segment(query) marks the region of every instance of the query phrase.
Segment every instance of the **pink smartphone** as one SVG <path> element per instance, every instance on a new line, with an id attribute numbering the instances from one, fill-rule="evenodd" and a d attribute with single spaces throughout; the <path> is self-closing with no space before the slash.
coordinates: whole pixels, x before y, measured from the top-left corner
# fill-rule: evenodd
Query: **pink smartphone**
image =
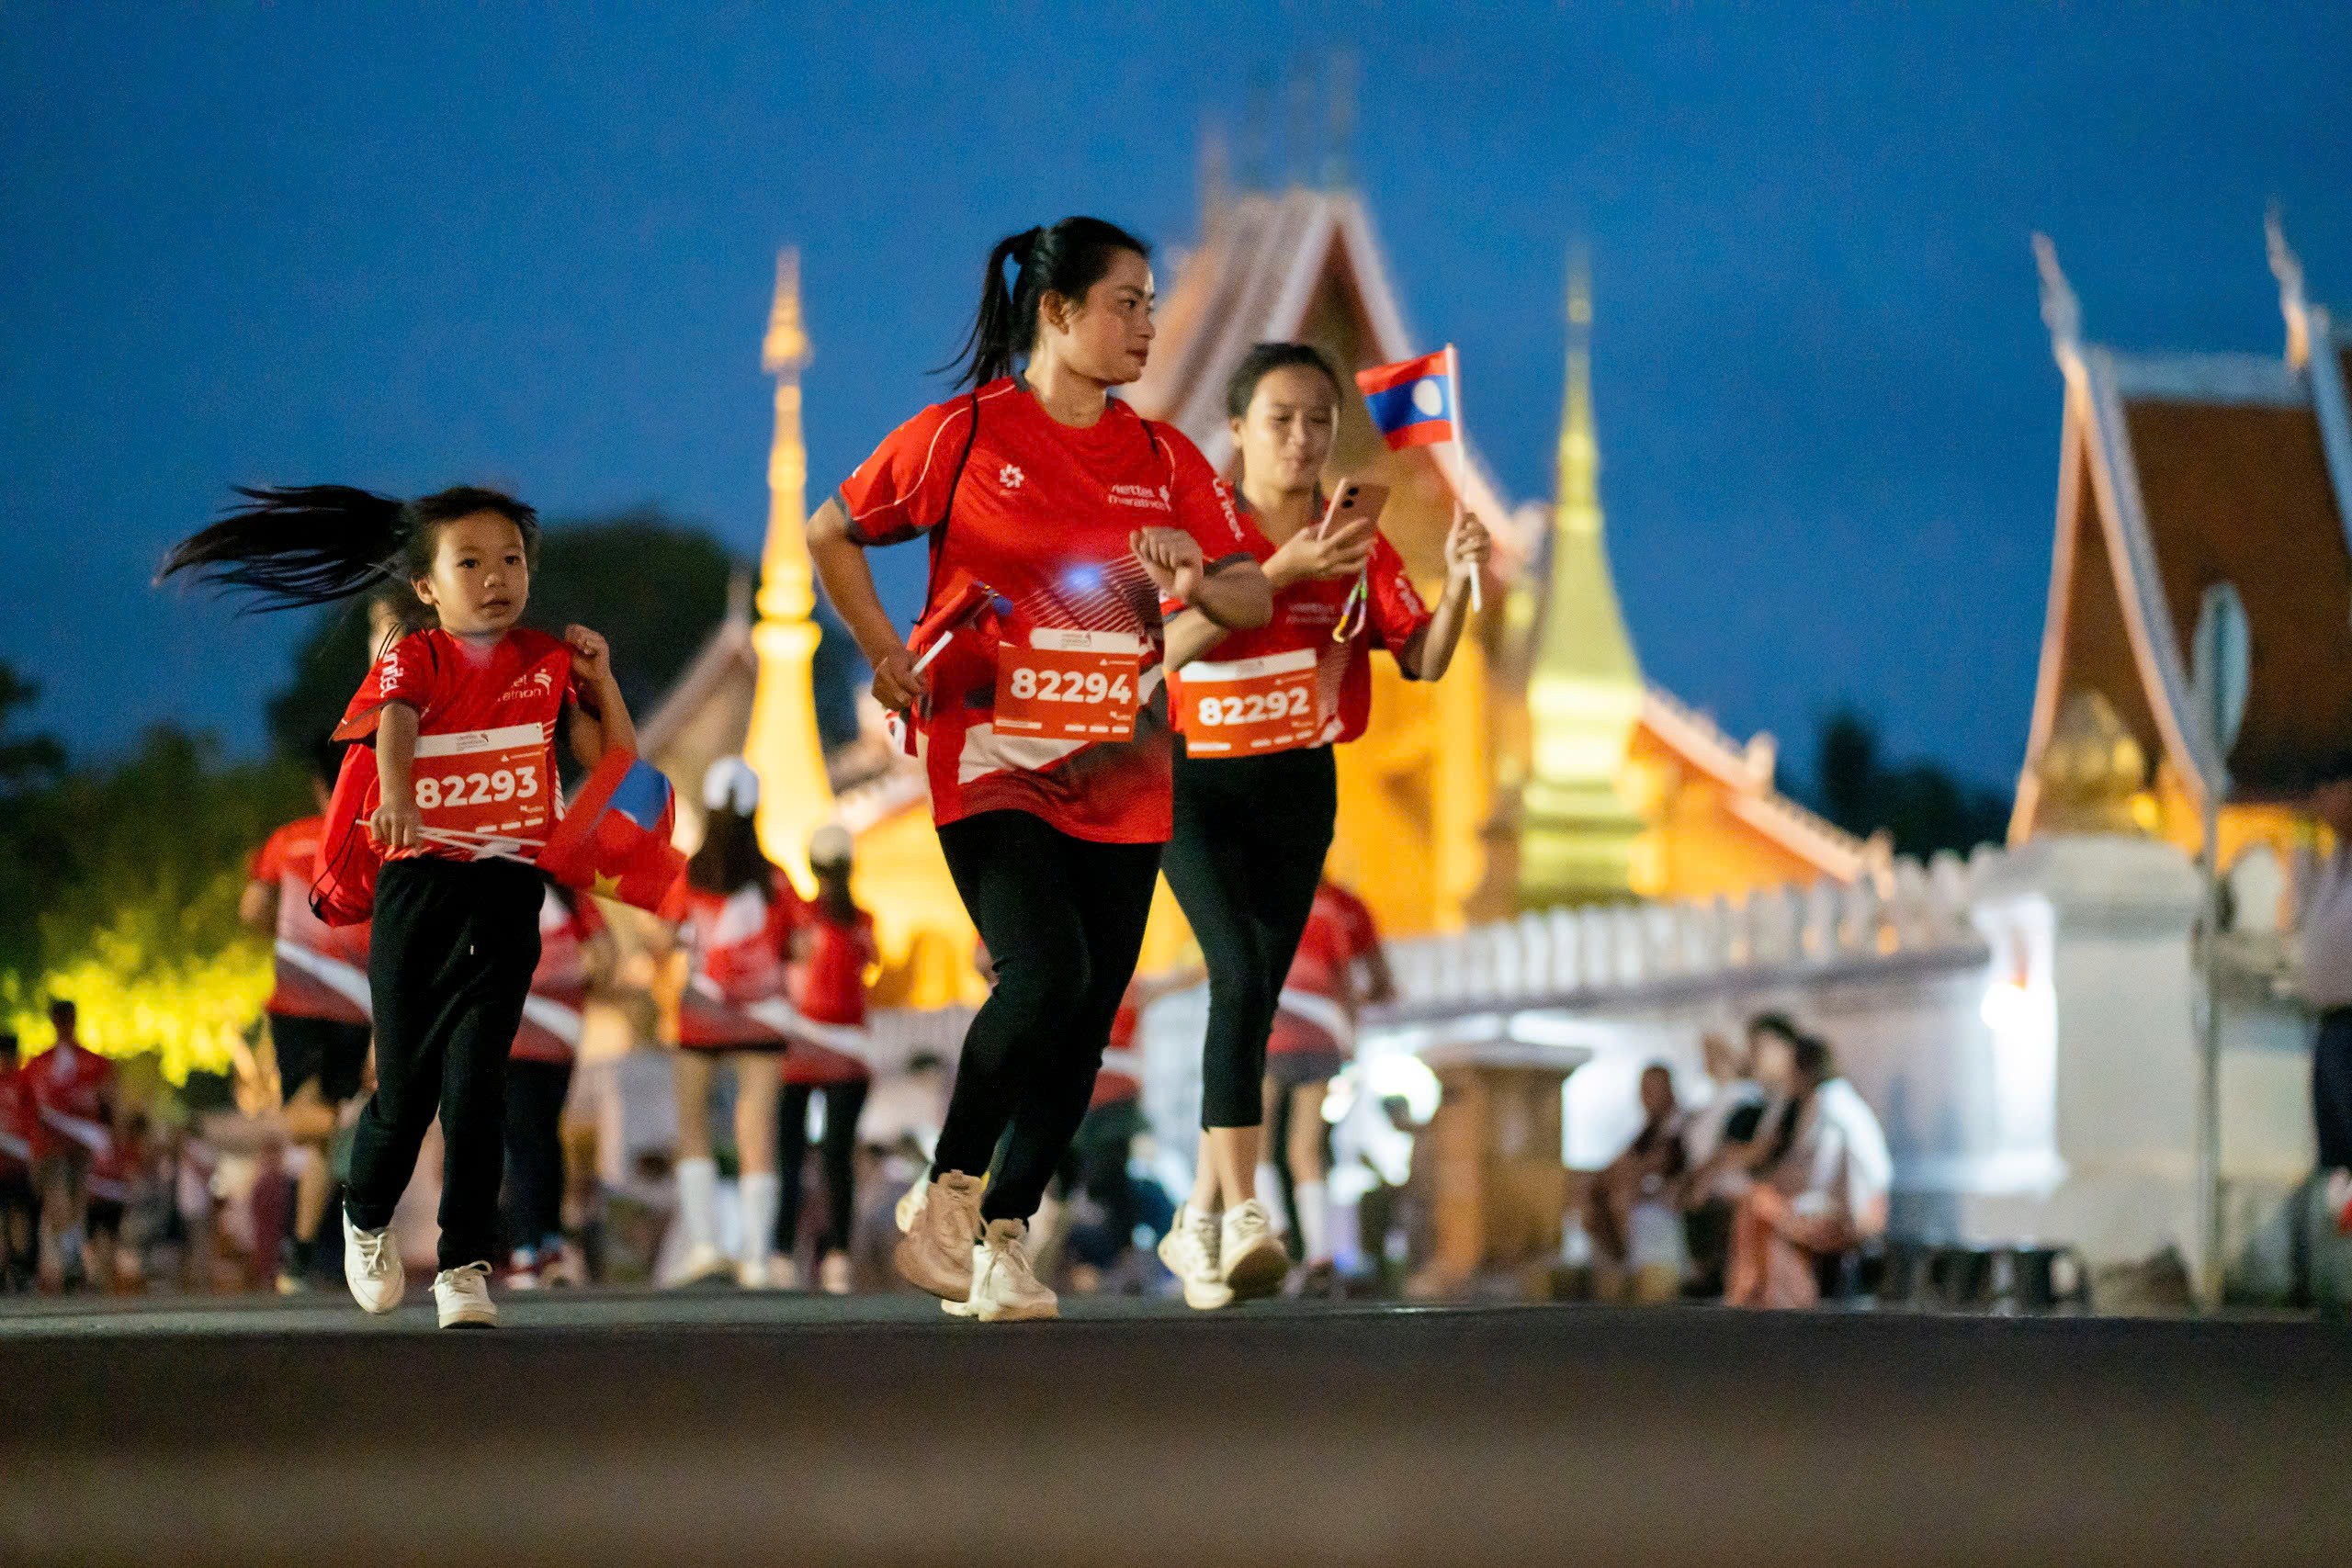
<path id="1" fill-rule="evenodd" d="M 1382 484 L 1350 479 L 1342 482 L 1331 498 L 1319 528 L 1327 535 L 1332 528 L 1366 517 L 1377 520 L 1390 493 L 1389 487 Z"/>

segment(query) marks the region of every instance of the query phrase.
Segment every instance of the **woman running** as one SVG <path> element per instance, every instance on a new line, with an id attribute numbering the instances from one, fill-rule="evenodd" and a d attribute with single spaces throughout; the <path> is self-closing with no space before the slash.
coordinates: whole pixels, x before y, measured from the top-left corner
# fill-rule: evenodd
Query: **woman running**
<path id="1" fill-rule="evenodd" d="M 566 1171 L 560 1125 L 572 1078 L 591 970 L 607 963 L 610 939 L 593 898 L 548 879 L 537 918 L 541 950 L 509 1057 L 507 1103 L 504 1122 L 509 1252 L 507 1283 L 517 1290 L 571 1282 L 561 1216 Z"/>
<path id="2" fill-rule="evenodd" d="M 788 1047 L 786 946 L 799 898 L 789 882 L 764 856 L 755 833 L 758 776 L 741 757 L 714 761 L 705 777 L 706 834 L 687 866 L 684 918 L 678 931 L 689 971 L 680 1001 L 673 1063 L 679 1133 L 676 1175 L 687 1251 L 672 1282 L 688 1285 L 731 1271 L 743 1289 L 773 1288 L 768 1255 L 780 1197 L 775 1138 L 781 1057 Z M 720 1066 L 731 1066 L 735 1078 L 734 1125 L 743 1225 L 739 1255 L 731 1263 L 718 1246 L 716 1162 L 713 1156 L 709 1102 L 715 1074 Z"/>
<path id="3" fill-rule="evenodd" d="M 1194 1190 L 1159 1249 L 1193 1307 L 1206 1309 L 1279 1289 L 1289 1265 L 1255 1185 L 1263 1141 L 1265 1048 L 1282 987 L 1309 916 L 1336 821 L 1337 792 L 1332 746 L 1361 735 L 1369 716 L 1371 648 L 1388 649 L 1408 679 L 1434 680 L 1446 671 L 1467 620 L 1470 586 L 1489 553 L 1486 528 L 1459 510 L 1445 542 L 1446 587 L 1432 613 L 1369 514 L 1327 528 L 1320 477 L 1329 455 L 1341 395 L 1339 377 L 1318 350 L 1303 344 L 1260 344 L 1242 360 L 1226 388 L 1248 544 L 1275 591 L 1274 615 L 1264 628 L 1230 633 L 1193 611 L 1176 615 L 1167 631 L 1171 697 L 1187 746 L 1176 762 L 1174 829 L 1164 869 L 1208 964 L 1211 1007 L 1204 1058 L 1203 1125 Z"/>
<path id="4" fill-rule="evenodd" d="M 1163 599 L 1188 605 L 1219 626 L 1258 626 L 1269 613 L 1268 591 L 1221 485 L 1190 440 L 1108 395 L 1143 373 L 1152 338 L 1153 282 L 1145 243 L 1103 220 L 1071 218 L 1003 239 L 989 253 L 979 307 L 962 360 L 968 393 L 926 410 L 895 431 L 811 520 L 811 549 L 829 594 L 874 667 L 876 699 L 915 717 L 942 849 L 965 906 L 996 963 L 998 982 L 968 1030 L 928 1185 L 896 1250 L 899 1271 L 956 1312 L 986 1320 L 1055 1316 L 1057 1302 L 1030 1270 L 1025 1229 L 1084 1112 L 1113 1018 L 1136 961 L 1170 820 L 1170 739 L 1161 663 Z M 878 601 L 865 550 L 927 535 L 932 557 L 927 610 L 986 587 L 980 615 L 931 646 L 922 670 Z"/>
<path id="5" fill-rule="evenodd" d="M 573 625 L 561 639 L 522 626 L 540 533 L 535 509 L 497 491 L 463 486 L 408 502 L 344 486 L 244 491 L 251 502 L 173 549 L 162 569 L 260 593 L 266 608 L 321 604 L 404 578 L 437 624 L 402 638 L 375 661 L 334 737 L 373 745 L 373 787 L 351 798 L 354 819 L 329 813 L 320 863 L 338 869 L 356 853 L 356 817 L 383 857 L 373 881 L 369 974 L 377 1085 L 356 1126 L 343 1221 L 346 1283 L 366 1311 L 387 1314 L 398 1307 L 406 1279 L 389 1225 L 437 1110 L 446 1143 L 435 1299 L 440 1326 L 495 1326 L 498 1311 L 489 1293 L 503 1164 L 506 1063 L 539 952 L 540 873 L 484 846 L 543 842 L 557 818 L 554 739 L 561 724 L 576 759 L 592 767 L 610 747 L 634 750 L 635 732 L 600 634 Z"/>
<path id="6" fill-rule="evenodd" d="M 826 1224 L 816 1241 L 817 1281 L 828 1294 L 846 1294 L 851 1288 L 850 1249 L 855 1198 L 855 1159 L 859 1124 L 872 1080 L 865 1021 L 865 976 L 878 959 L 872 919 L 852 897 L 853 841 L 844 828 L 828 824 L 810 837 L 809 863 L 818 886 L 816 897 L 802 907 L 791 936 L 790 998 L 795 1014 L 791 1047 L 784 1061 L 779 1166 L 784 1179 L 770 1269 L 778 1284 L 788 1287 L 797 1280 L 797 1256 L 810 1101 L 821 1094 L 824 1122 L 821 1158 L 826 1201 Z"/>

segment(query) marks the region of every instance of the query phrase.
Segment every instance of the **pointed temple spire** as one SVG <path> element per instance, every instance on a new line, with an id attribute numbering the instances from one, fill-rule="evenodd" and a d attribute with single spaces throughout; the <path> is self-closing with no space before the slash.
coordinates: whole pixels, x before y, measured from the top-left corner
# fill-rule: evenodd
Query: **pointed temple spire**
<path id="1" fill-rule="evenodd" d="M 805 892 L 814 890 L 807 867 L 807 843 L 815 829 L 833 819 L 835 809 L 816 722 L 812 665 L 820 633 L 812 617 L 815 602 L 812 561 L 806 542 L 807 455 L 803 439 L 801 373 L 813 356 L 802 320 L 797 249 L 786 247 L 778 255 L 775 290 L 763 351 L 763 368 L 776 378 L 774 434 L 768 468 L 770 505 L 752 641 L 758 670 L 744 753 L 763 783 L 757 826 L 769 860 L 788 870 Z"/>
<path id="2" fill-rule="evenodd" d="M 1619 604 L 1605 548 L 1598 485 L 1599 454 L 1590 383 L 1590 337 L 1593 311 L 1589 260 L 1580 246 L 1569 258 L 1566 389 L 1550 546 L 1549 589 L 1529 683 L 1531 759 L 1522 797 L 1519 895 L 1526 908 L 1626 896 L 1630 892 L 1634 845 L 1645 826 L 1621 785 L 1629 742 L 1642 710 L 1644 683 Z"/>
<path id="3" fill-rule="evenodd" d="M 2280 208 L 2274 200 L 2266 210 L 2265 229 L 2268 264 L 2279 285 L 2281 309 L 2288 333 L 2286 356 L 2290 366 L 2300 369 L 2309 365 L 2311 349 L 2310 310 L 2305 292 L 2302 265 L 2286 237 Z"/>

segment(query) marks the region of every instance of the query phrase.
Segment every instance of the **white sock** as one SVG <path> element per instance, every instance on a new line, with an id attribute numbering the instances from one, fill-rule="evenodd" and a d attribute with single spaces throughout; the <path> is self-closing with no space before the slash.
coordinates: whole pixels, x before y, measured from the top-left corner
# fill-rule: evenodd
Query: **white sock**
<path id="1" fill-rule="evenodd" d="M 757 1262 L 768 1256 L 780 1203 L 780 1176 L 775 1173 L 748 1173 L 741 1176 L 740 1184 L 745 1228 L 741 1256 L 746 1262 Z"/>
<path id="2" fill-rule="evenodd" d="M 715 1247 L 717 1226 L 717 1168 L 715 1160 L 707 1156 L 681 1159 L 675 1167 L 680 1205 L 680 1215 L 688 1247 L 694 1249 Z"/>
<path id="3" fill-rule="evenodd" d="M 1329 1242 L 1329 1228 L 1325 1183 L 1317 1182 L 1296 1184 L 1295 1192 L 1298 1212 L 1297 1220 L 1305 1260 L 1309 1265 L 1330 1262 L 1332 1258 Z"/>
<path id="4" fill-rule="evenodd" d="M 1268 1210 L 1272 1229 L 1277 1235 L 1286 1234 L 1291 1225 L 1291 1217 L 1285 1213 L 1281 1199 L 1282 1189 L 1279 1172 L 1272 1163 L 1260 1163 L 1256 1169 L 1255 1185 L 1257 1195 Z"/>

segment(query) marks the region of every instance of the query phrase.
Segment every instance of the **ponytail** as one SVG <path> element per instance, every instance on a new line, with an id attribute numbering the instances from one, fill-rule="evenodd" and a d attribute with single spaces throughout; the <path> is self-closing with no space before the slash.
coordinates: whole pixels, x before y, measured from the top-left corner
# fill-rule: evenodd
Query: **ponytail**
<path id="1" fill-rule="evenodd" d="M 1035 227 L 1000 240 L 989 252 L 975 321 L 956 355 L 936 373 L 958 371 L 955 385 L 977 388 L 1012 373 L 1018 358 L 1029 353 L 1036 337 L 1038 308 L 1048 292 L 1077 301 L 1108 272 L 1113 257 L 1123 250 L 1148 258 L 1151 249 L 1146 242 L 1104 220 L 1069 216 L 1048 227 Z M 1017 269 L 1009 287 L 1004 277 L 1008 261 Z"/>
<path id="2" fill-rule="evenodd" d="M 518 528 L 528 562 L 536 567 L 539 530 L 535 509 L 502 492 L 458 486 L 411 502 L 345 486 L 234 487 L 249 502 L 170 549 L 157 575 L 156 581 L 185 572 L 221 591 L 242 590 L 258 596 L 257 611 L 329 604 L 384 584 L 396 589 L 429 573 L 440 525 L 484 511 L 505 517 Z"/>

